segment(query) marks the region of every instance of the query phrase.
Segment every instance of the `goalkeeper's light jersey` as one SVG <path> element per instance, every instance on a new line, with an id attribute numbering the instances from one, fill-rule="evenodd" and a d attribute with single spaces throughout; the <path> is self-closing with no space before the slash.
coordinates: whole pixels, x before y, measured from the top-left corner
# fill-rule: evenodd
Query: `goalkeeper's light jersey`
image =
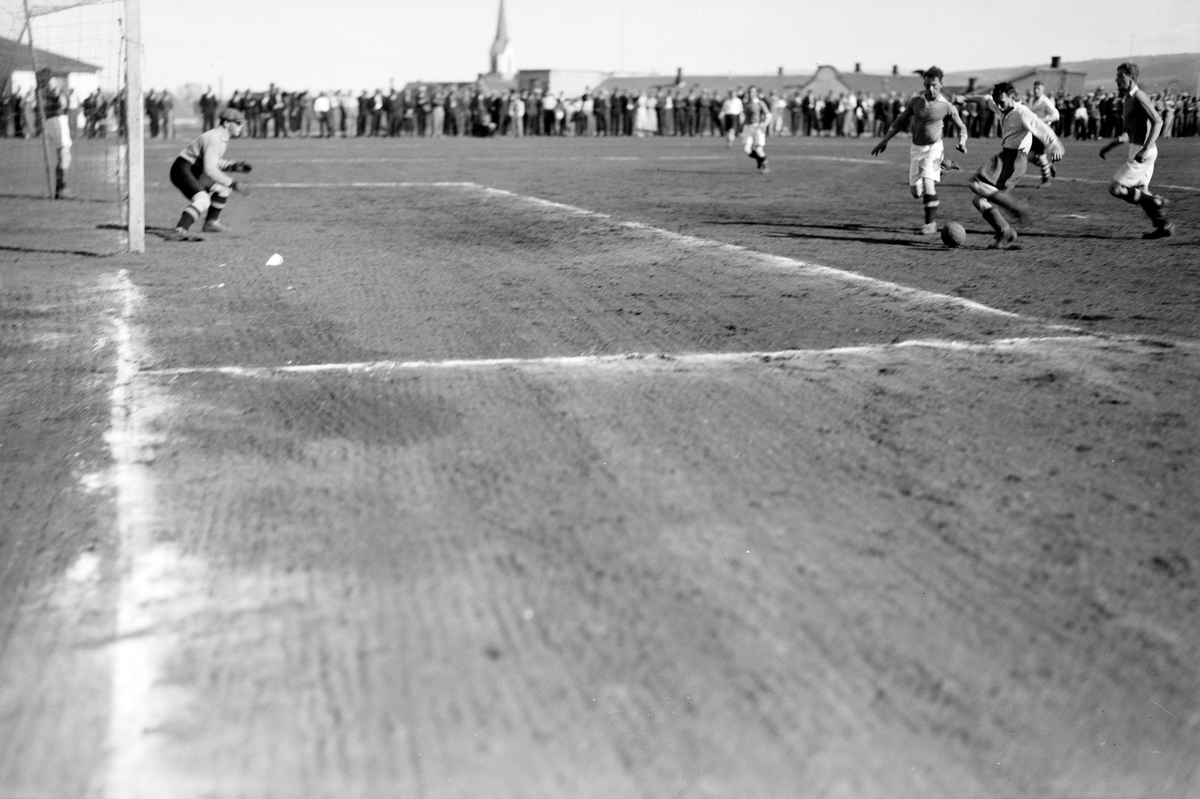
<path id="1" fill-rule="evenodd" d="M 229 130 L 222 125 L 205 132 L 193 140 L 179 153 L 180 157 L 193 164 L 202 159 L 208 164 L 210 156 L 214 163 L 220 163 L 228 144 L 230 137 Z"/>
<path id="2" fill-rule="evenodd" d="M 228 186 L 233 180 L 221 172 L 230 164 L 223 157 L 230 138 L 229 130 L 222 124 L 194 138 L 177 156 L 194 165 L 201 161 L 202 172 L 217 182 Z"/>

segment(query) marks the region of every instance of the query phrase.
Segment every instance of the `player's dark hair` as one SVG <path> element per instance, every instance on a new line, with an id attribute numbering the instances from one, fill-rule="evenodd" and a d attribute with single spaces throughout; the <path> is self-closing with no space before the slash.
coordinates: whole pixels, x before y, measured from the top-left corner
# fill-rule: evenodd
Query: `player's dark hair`
<path id="1" fill-rule="evenodd" d="M 1040 86 L 1044 87 L 1044 83 L 1042 81 L 1038 80 L 1033 83 L 1033 87 L 1037 87 Z"/>
<path id="2" fill-rule="evenodd" d="M 923 72 L 923 77 L 926 78 L 932 77 L 944 81 L 944 73 L 938 66 L 932 66 Z"/>
<path id="3" fill-rule="evenodd" d="M 993 98 L 1003 96 L 1012 93 L 1016 93 L 1014 85 L 1010 82 L 1001 82 L 993 85 L 992 94 Z"/>
<path id="4" fill-rule="evenodd" d="M 1139 77 L 1139 69 L 1136 63 L 1126 62 L 1118 65 L 1117 70 L 1118 73 L 1124 72 L 1126 74 L 1136 82 Z"/>

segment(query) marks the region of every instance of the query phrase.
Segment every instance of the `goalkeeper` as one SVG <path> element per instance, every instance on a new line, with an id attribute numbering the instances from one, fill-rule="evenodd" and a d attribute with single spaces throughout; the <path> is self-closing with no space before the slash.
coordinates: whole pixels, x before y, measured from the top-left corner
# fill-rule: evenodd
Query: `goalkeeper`
<path id="1" fill-rule="evenodd" d="M 171 181 L 189 200 L 175 228 L 166 238 L 178 241 L 189 239 L 188 229 L 203 215 L 205 219 L 202 229 L 206 232 L 220 232 L 225 229 L 219 218 L 232 191 L 248 193 L 247 189 L 225 172 L 250 172 L 251 166 L 243 161 L 230 162 L 223 158 L 229 139 L 241 136 L 245 125 L 244 113 L 236 109 L 229 108 L 220 112 L 218 125 L 191 141 L 173 162 L 170 173 Z"/>

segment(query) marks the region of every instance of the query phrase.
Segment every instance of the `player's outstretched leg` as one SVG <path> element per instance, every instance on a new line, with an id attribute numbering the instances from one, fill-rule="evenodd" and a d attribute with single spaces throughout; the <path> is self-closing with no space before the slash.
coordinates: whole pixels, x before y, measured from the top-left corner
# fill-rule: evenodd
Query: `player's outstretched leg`
<path id="1" fill-rule="evenodd" d="M 984 219 L 996 232 L 995 240 L 988 248 L 1005 249 L 1012 247 L 1017 241 L 1018 237 L 1016 232 L 1002 215 L 998 207 L 983 197 L 977 195 L 973 203 Z"/>
<path id="2" fill-rule="evenodd" d="M 1165 209 L 1169 204 L 1165 198 L 1151 194 L 1148 190 L 1137 187 L 1129 187 L 1114 182 L 1110 187 L 1110 194 L 1131 204 L 1140 206 L 1154 226 L 1154 230 L 1142 236 L 1146 239 L 1169 238 L 1175 231 L 1175 225 L 1166 218 Z"/>
<path id="3" fill-rule="evenodd" d="M 1041 173 L 1041 178 L 1040 187 L 1044 187 L 1050 184 L 1055 175 L 1055 170 L 1048 156 L 1042 153 L 1032 160 L 1038 166 Z"/>

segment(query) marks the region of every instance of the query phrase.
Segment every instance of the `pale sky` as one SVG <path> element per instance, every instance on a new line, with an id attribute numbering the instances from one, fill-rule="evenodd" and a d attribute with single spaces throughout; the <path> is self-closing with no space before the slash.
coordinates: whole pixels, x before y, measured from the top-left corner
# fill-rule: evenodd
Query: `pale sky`
<path id="1" fill-rule="evenodd" d="M 894 63 L 905 73 L 934 64 L 951 71 L 1037 64 L 1059 54 L 1066 62 L 1105 57 L 1200 52 L 1200 0 L 1002 0 L 925 4 L 876 0 L 656 0 L 593 2 L 566 0 L 505 0 L 507 23 L 518 69 L 560 68 L 673 74 L 678 67 L 691 74 L 773 74 L 782 66 L 787 74 L 811 74 L 818 63 L 849 71 L 860 61 L 867 72 L 889 72 Z M 495 33 L 500 0 L 201 0 L 141 0 L 145 55 L 143 85 L 174 90 L 188 82 L 223 88 L 226 95 L 236 88 L 264 89 L 271 81 L 286 89 L 374 89 L 415 80 L 467 81 L 488 70 L 488 52 Z"/>

